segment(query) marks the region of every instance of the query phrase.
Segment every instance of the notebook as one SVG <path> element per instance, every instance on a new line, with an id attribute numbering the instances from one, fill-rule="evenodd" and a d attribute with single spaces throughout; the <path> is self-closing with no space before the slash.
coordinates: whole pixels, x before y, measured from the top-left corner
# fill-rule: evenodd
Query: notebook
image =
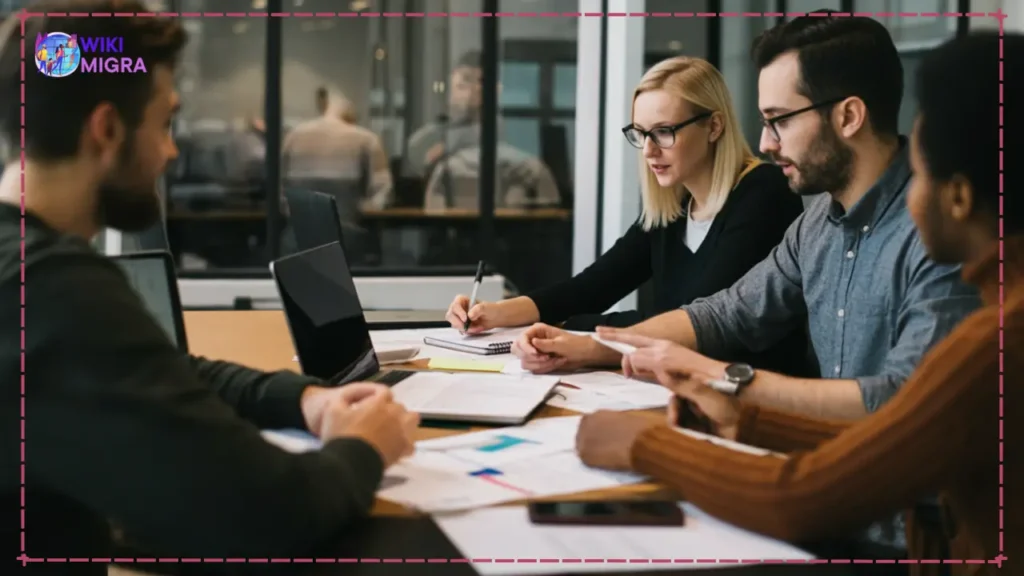
<path id="1" fill-rule="evenodd" d="M 464 335 L 453 329 L 438 336 L 424 336 L 424 344 L 467 353 L 482 355 L 496 355 L 509 353 L 518 332 L 512 331 L 503 331 L 487 333 L 476 335 Z"/>

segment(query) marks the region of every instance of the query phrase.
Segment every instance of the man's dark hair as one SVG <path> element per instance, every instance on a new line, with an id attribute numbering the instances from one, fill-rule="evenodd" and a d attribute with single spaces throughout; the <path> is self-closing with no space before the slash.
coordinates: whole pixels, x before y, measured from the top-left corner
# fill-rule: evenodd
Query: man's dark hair
<path id="1" fill-rule="evenodd" d="M 463 54 L 462 54 L 455 64 L 454 68 L 482 68 L 482 54 L 478 51 L 469 51 Z"/>
<path id="2" fill-rule="evenodd" d="M 29 158 L 45 161 L 69 158 L 77 154 L 82 128 L 87 118 L 102 102 L 111 102 L 130 131 L 138 127 L 152 94 L 153 83 L 152 74 L 157 66 L 175 67 L 180 53 L 186 41 L 186 34 L 176 19 L 141 16 L 78 17 L 43 16 L 30 18 L 24 23 L 25 65 L 24 99 L 25 111 L 25 153 Z M 35 69 L 34 55 L 36 38 L 52 32 L 62 32 L 79 38 L 102 37 L 122 37 L 124 54 L 108 54 L 117 57 L 142 58 L 148 73 L 82 73 L 80 64 L 78 71 L 61 78 L 48 77 Z M 21 137 L 21 36 L 16 25 L 0 41 L 0 87 L 3 110 L 0 122 L 3 138 L 16 150 Z M 33 3 L 27 10 L 33 13 L 152 13 L 137 0 L 52 0 Z"/>
<path id="3" fill-rule="evenodd" d="M 328 98 L 328 91 L 326 87 L 322 86 L 317 88 L 316 93 L 316 97 L 318 101 L 326 101 Z"/>
<path id="4" fill-rule="evenodd" d="M 927 54 L 918 68 L 915 87 L 919 106 L 918 143 L 923 161 L 933 179 L 946 183 L 958 174 L 972 184 L 976 205 L 994 218 L 999 214 L 999 170 L 1000 114 L 999 35 L 994 32 L 985 32 L 950 41 Z M 1019 153 L 1020 136 L 1024 131 L 1024 115 L 1016 104 L 1024 100 L 1024 35 L 1007 33 L 1003 38 L 1003 119 L 1002 140 L 1004 152 L 1004 233 L 1024 233 L 1024 215 L 1020 209 L 1019 166 L 1010 152 Z"/>
<path id="5" fill-rule="evenodd" d="M 880 22 L 866 17 L 832 16 L 836 11 L 821 9 L 810 14 L 829 14 L 829 16 L 802 16 L 776 26 L 762 33 L 753 43 L 752 58 L 759 70 L 765 68 L 784 53 L 796 51 L 799 61 L 801 81 L 796 90 L 814 103 L 849 97 L 859 97 L 865 104 L 870 122 L 875 132 L 881 135 L 894 136 L 898 134 L 898 117 L 903 91 L 903 67 L 897 50 L 888 31 Z M 821 108 L 821 113 L 827 115 L 829 108 Z"/>

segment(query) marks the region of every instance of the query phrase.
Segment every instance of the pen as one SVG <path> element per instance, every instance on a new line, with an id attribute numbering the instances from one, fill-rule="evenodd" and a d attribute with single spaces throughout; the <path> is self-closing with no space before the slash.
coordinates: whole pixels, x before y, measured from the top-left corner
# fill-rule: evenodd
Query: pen
<path id="1" fill-rule="evenodd" d="M 475 306 L 479 288 L 482 281 L 482 277 L 484 272 L 484 260 L 479 261 L 476 273 L 472 292 L 469 304 L 467 308 L 467 318 L 464 325 L 464 332 L 468 331 L 471 322 L 468 315 L 469 311 Z"/>

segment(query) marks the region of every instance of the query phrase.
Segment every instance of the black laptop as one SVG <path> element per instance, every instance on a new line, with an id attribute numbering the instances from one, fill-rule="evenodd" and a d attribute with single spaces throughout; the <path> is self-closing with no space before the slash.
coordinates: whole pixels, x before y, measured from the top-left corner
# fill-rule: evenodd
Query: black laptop
<path id="1" fill-rule="evenodd" d="M 182 309 L 177 282 L 175 263 L 170 253 L 166 251 L 141 251 L 110 257 L 123 271 L 148 310 L 180 350 L 184 353 L 188 353 L 188 345 L 184 325 Z"/>
<path id="2" fill-rule="evenodd" d="M 542 405 L 558 381 L 557 377 L 391 370 L 382 372 L 343 249 L 338 241 L 281 258 L 271 265 L 302 372 L 334 385 L 342 385 L 356 381 L 372 381 L 390 385 L 396 400 L 428 420 L 448 420 L 515 425 L 526 421 L 532 412 Z"/>
<path id="3" fill-rule="evenodd" d="M 285 257 L 271 263 L 271 270 L 280 296 L 302 372 L 335 385 L 367 380 L 390 384 L 394 384 L 410 376 L 416 372 L 396 370 L 380 371 L 380 363 L 373 346 L 368 327 L 342 247 L 337 240 L 329 243 Z"/>

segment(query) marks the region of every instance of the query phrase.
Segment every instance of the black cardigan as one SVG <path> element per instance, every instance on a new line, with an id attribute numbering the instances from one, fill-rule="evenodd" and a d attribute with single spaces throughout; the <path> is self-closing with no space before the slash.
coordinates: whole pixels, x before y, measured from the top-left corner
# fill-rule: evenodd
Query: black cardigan
<path id="1" fill-rule="evenodd" d="M 687 218 L 682 216 L 666 226 L 644 231 L 638 221 L 605 253 L 583 271 L 572 278 L 528 294 L 539 309 L 541 322 L 556 324 L 563 322 L 566 329 L 590 331 L 599 325 L 625 327 L 641 322 L 647 318 L 685 305 L 700 297 L 709 296 L 732 285 L 780 243 L 786 230 L 803 210 L 801 199 L 790 190 L 786 177 L 776 165 L 762 163 L 749 171 L 730 193 L 726 202 L 715 218 L 704 240 L 695 254 L 685 244 Z M 608 314 L 603 312 L 653 277 L 654 309 L 647 315 L 635 310 Z M 785 350 L 772 350 L 753 359 L 762 361 L 783 351 L 788 357 L 806 351 L 806 341 L 802 334 L 781 345 Z M 777 366 L 791 368 L 790 363 L 760 362 L 766 368 Z M 748 354 L 740 353 L 744 360 L 751 360 Z"/>

